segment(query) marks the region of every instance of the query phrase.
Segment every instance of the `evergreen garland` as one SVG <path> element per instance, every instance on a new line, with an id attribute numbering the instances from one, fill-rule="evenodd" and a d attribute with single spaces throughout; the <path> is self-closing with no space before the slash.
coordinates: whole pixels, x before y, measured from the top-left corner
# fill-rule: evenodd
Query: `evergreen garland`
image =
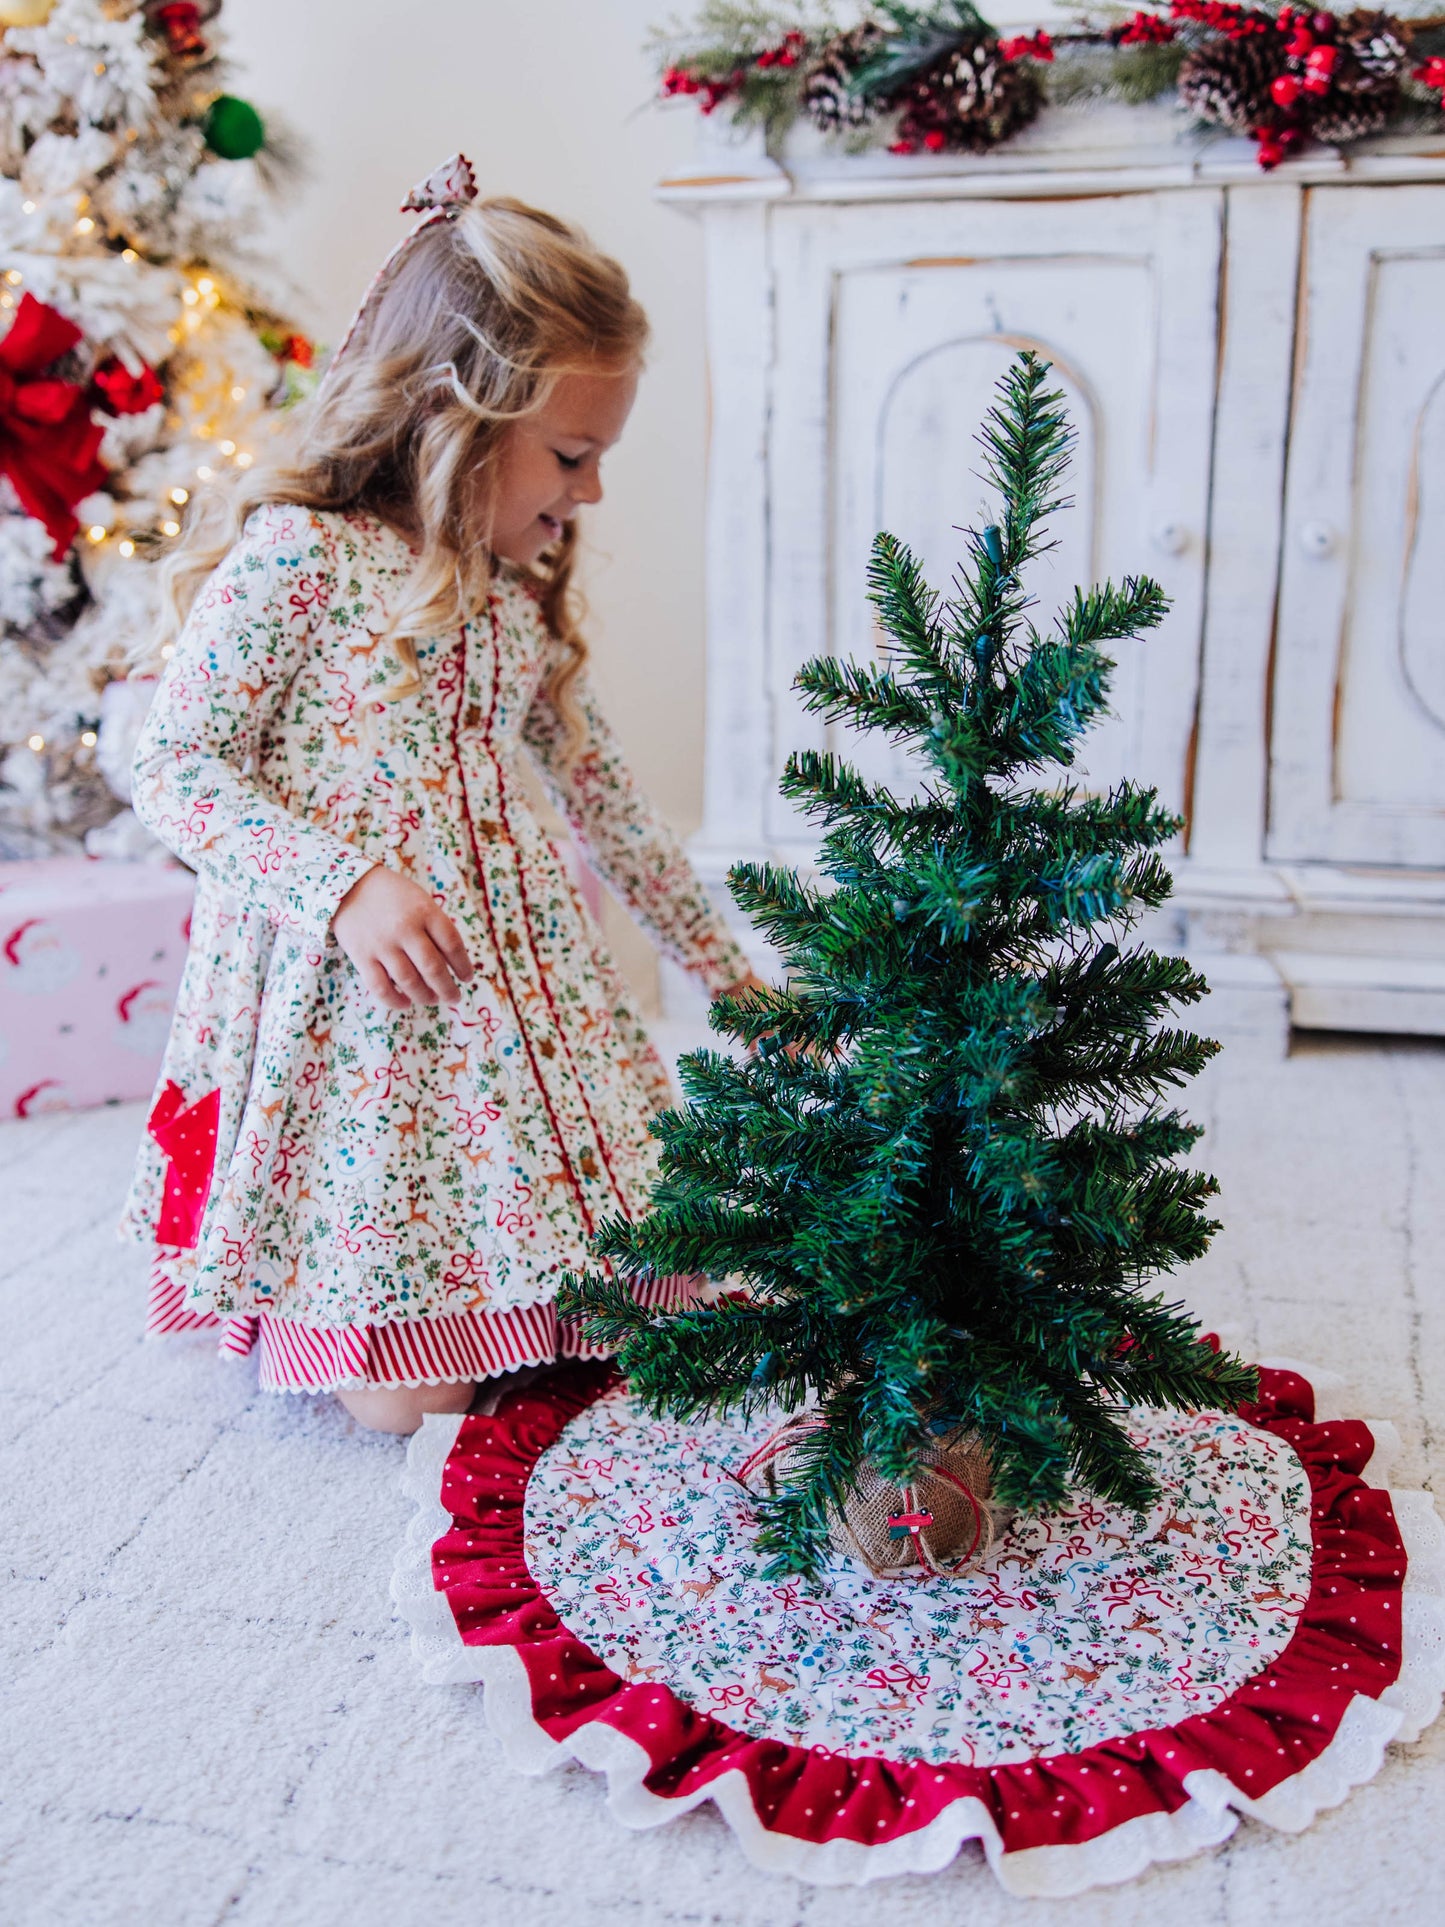
<path id="1" fill-rule="evenodd" d="M 752 0 L 706 0 L 691 27 L 677 21 L 652 37 L 662 62 L 662 94 L 697 96 L 705 114 L 724 106 L 735 121 L 760 123 L 775 143 L 800 116 L 854 146 L 870 141 L 884 116 L 894 117 L 885 135 L 892 152 L 981 152 L 1008 139 L 1048 100 L 1060 103 L 1110 97 L 1138 104 L 1172 93 L 1197 120 L 1254 136 L 1261 166 L 1272 168 L 1311 139 L 1343 145 L 1389 129 L 1438 128 L 1445 99 L 1445 16 L 1403 17 L 1363 8 L 1341 14 L 1287 4 L 1270 9 L 1217 0 L 1163 0 L 1131 10 L 1108 4 L 1092 9 L 1067 30 L 1001 37 L 970 0 L 933 0 L 922 8 L 901 0 L 879 0 L 845 32 L 829 6 L 761 5 Z"/>
<path id="2" fill-rule="evenodd" d="M 602 1226 L 595 1247 L 614 1273 L 568 1280 L 558 1307 L 612 1348 L 643 1406 L 680 1417 L 817 1402 L 826 1422 L 763 1515 L 772 1572 L 818 1570 L 836 1512 L 864 1460 L 901 1484 L 936 1431 L 964 1423 L 990 1446 L 1000 1501 L 1030 1509 L 1062 1503 L 1075 1480 L 1116 1502 L 1143 1507 L 1154 1487 L 1123 1422 L 1129 1404 L 1229 1407 L 1254 1393 L 1253 1372 L 1201 1343 L 1196 1325 L 1148 1281 L 1203 1251 L 1214 1228 L 1204 1211 L 1216 1183 L 1180 1162 L 1200 1133 L 1159 1096 L 1197 1073 L 1217 1047 L 1167 1020 L 1207 989 L 1188 961 L 1125 943 L 1132 922 L 1171 893 L 1161 848 L 1179 826 L 1153 793 L 1125 783 L 1105 797 L 1035 783 L 1066 768 L 1108 699 L 1111 645 L 1156 627 L 1167 600 L 1147 577 L 1077 592 L 1045 633 L 1033 627 L 1021 573 L 1045 550 L 1072 438 L 1044 361 L 1025 353 L 1006 374 L 980 439 L 1002 518 L 967 539 L 968 561 L 947 601 L 931 592 L 913 555 L 887 533 L 874 542 L 869 587 L 889 644 L 883 669 L 820 657 L 797 678 L 808 710 L 909 747 L 928 775 L 912 800 L 869 781 L 831 751 L 794 754 L 781 788 L 821 825 L 820 883 L 770 864 L 737 866 L 732 894 L 784 957 L 786 984 L 715 1005 L 713 1026 L 751 1050 L 747 1060 L 700 1050 L 680 1066 L 686 1104 L 656 1121 L 662 1168 L 647 1215 Z M 728 1283 L 724 1296 L 667 1316 L 639 1306 L 628 1282 L 694 1272 Z"/>

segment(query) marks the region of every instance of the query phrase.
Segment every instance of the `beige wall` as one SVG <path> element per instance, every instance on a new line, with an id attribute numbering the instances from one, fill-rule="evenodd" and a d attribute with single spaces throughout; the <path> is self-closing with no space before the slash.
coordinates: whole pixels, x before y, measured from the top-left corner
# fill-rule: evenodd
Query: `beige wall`
<path id="1" fill-rule="evenodd" d="M 311 178 L 270 231 L 276 259 L 300 288 L 305 318 L 334 341 L 379 260 L 405 227 L 395 210 L 410 184 L 457 148 L 471 156 L 484 191 L 513 193 L 579 222 L 626 266 L 656 329 L 651 364 L 631 426 L 603 472 L 608 498 L 591 516 L 591 551 L 585 577 L 600 690 L 643 784 L 679 830 L 690 831 L 700 817 L 702 725 L 702 499 L 706 409 L 699 232 L 686 217 L 651 200 L 652 184 L 692 148 L 692 113 L 650 108 L 654 80 L 642 47 L 649 24 L 670 10 L 663 0 L 249 0 L 227 0 L 225 11 L 237 90 L 286 118 L 311 146 Z M 608 930 L 639 987 L 649 985 L 648 953 L 611 917 Z"/>

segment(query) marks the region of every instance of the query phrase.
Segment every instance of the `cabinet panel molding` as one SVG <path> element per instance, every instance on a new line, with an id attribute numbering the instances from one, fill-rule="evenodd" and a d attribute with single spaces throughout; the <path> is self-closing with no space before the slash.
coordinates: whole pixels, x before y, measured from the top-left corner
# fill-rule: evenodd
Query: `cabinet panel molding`
<path id="1" fill-rule="evenodd" d="M 1445 649 L 1445 160 L 1396 142 L 1386 151 L 1287 164 L 1267 178 L 1215 148 L 1167 167 L 1157 140 L 1134 166 L 1122 151 L 1015 154 L 1006 168 L 969 163 L 924 170 L 814 156 L 790 169 L 761 155 L 667 186 L 706 226 L 712 426 L 710 455 L 706 816 L 693 853 L 712 882 L 740 855 L 809 863 L 814 835 L 775 795 L 787 752 L 830 740 L 791 689 L 799 664 L 823 649 L 864 658 L 878 647 L 864 590 L 870 538 L 885 526 L 918 550 L 934 585 L 944 587 L 987 500 L 973 436 L 997 375 L 1022 345 L 1051 359 L 1078 433 L 1073 512 L 1058 521 L 1059 550 L 1033 583 L 1045 619 L 1074 582 L 1148 571 L 1173 598 L 1165 628 L 1121 652 L 1112 719 L 1090 747 L 1089 782 L 1142 779 L 1187 816 L 1174 904 L 1153 934 L 1197 954 L 1221 989 L 1207 1022 L 1258 1039 L 1282 1037 L 1287 1004 L 1296 1023 L 1445 1028 Z M 896 783 L 910 772 L 849 742 L 846 752 Z"/>

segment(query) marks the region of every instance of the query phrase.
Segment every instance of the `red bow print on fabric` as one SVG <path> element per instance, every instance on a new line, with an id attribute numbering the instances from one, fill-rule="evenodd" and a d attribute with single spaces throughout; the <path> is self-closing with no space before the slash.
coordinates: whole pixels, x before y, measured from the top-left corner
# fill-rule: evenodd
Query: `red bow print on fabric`
<path id="1" fill-rule="evenodd" d="M 215 1165 L 221 1093 L 217 1087 L 187 1109 L 182 1091 L 170 1080 L 157 1098 L 148 1122 L 148 1132 L 170 1161 L 156 1234 L 156 1243 L 191 1250 L 196 1246 Z"/>
<path id="2" fill-rule="evenodd" d="M 44 376 L 44 370 L 81 340 L 81 332 L 68 318 L 26 293 L 9 331 L 0 342 L 0 472 L 8 476 L 25 511 L 42 522 L 52 539 L 56 558 L 60 560 L 78 532 L 75 505 L 104 484 L 107 472 L 96 458 L 104 428 L 92 420 L 83 385 Z"/>

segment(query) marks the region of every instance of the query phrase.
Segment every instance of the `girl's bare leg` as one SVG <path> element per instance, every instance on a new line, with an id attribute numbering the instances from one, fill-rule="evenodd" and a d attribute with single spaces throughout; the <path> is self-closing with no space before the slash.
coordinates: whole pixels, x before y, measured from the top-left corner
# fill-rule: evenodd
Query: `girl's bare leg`
<path id="1" fill-rule="evenodd" d="M 476 1390 L 475 1384 L 469 1381 L 410 1387 L 379 1385 L 338 1390 L 336 1395 L 347 1411 L 365 1428 L 394 1434 L 409 1434 L 417 1432 L 426 1414 L 455 1414 L 467 1411 Z"/>

